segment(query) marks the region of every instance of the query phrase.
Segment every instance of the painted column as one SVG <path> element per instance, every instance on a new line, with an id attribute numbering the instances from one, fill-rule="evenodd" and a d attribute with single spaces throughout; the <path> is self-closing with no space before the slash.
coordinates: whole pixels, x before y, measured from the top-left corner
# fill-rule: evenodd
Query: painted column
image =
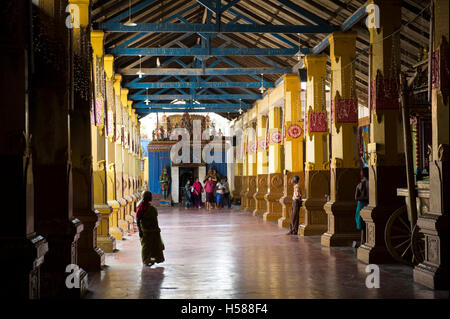
<path id="1" fill-rule="evenodd" d="M 384 237 L 385 228 L 387 220 L 398 208 L 404 205 L 404 198 L 397 196 L 397 188 L 406 185 L 405 159 L 404 154 L 403 135 L 399 97 L 400 47 L 400 34 L 395 32 L 401 25 L 401 14 L 402 0 L 385 0 L 374 2 L 379 6 L 380 20 L 380 29 L 370 28 L 370 43 L 373 53 L 371 67 L 372 80 L 371 107 L 370 141 L 368 148 L 370 158 L 369 165 L 369 204 L 361 212 L 361 216 L 366 224 L 366 243 L 358 248 L 357 255 L 358 259 L 366 263 L 378 263 L 389 262 L 393 259 L 386 249 Z"/>
<path id="2" fill-rule="evenodd" d="M 260 101 L 258 104 L 257 127 L 257 185 L 257 190 L 254 195 L 255 203 L 255 209 L 253 212 L 253 216 L 263 216 L 264 213 L 267 212 L 267 204 L 264 196 L 267 194 L 268 188 L 268 146 L 267 142 L 268 128 L 268 116 L 263 114 L 261 108 L 263 108 Z M 266 111 L 268 109 L 267 105 L 268 101 L 268 95 L 266 95 L 262 102 L 264 104 L 265 100 Z"/>
<path id="3" fill-rule="evenodd" d="M 234 148 L 234 186 L 232 194 L 233 202 L 236 206 L 241 204 L 241 195 L 243 179 L 243 149 L 242 120 L 240 119 L 235 122 L 233 133 L 233 136 L 236 136 L 236 144 Z"/>
<path id="4" fill-rule="evenodd" d="M 356 228 L 355 218 L 356 204 L 354 196 L 355 190 L 360 180 L 360 162 L 358 148 L 358 101 L 355 86 L 355 71 L 353 61 L 356 55 L 356 32 L 347 33 L 335 32 L 330 36 L 330 53 L 332 76 L 331 94 L 332 106 L 332 141 L 330 193 L 330 201 L 325 204 L 325 210 L 328 216 L 328 231 L 322 235 L 321 242 L 323 246 L 351 246 L 353 241 L 360 239 L 360 232 Z"/>
<path id="5" fill-rule="evenodd" d="M 449 180 L 449 89 L 448 81 L 449 77 L 449 27 L 448 23 L 449 15 L 449 1 L 443 0 L 431 0 L 434 18 L 433 29 L 433 49 L 431 53 L 432 62 L 432 151 L 430 165 L 430 203 L 429 212 L 419 217 L 418 224 L 420 230 L 425 236 L 425 260 L 414 269 L 414 281 L 433 289 L 448 289 L 448 232 L 449 192 L 448 188 Z"/>
<path id="6" fill-rule="evenodd" d="M 327 228 L 327 218 L 323 207 L 326 201 L 326 197 L 329 193 L 329 175 L 328 142 L 327 138 L 328 134 L 328 116 L 326 108 L 325 86 L 327 55 L 309 55 L 305 57 L 305 62 L 307 69 L 307 85 L 306 126 L 307 124 L 306 149 L 305 180 L 305 196 L 306 200 L 303 205 L 304 221 L 300 226 L 299 232 L 301 236 L 319 235 L 323 234 Z"/>
<path id="7" fill-rule="evenodd" d="M 80 289 L 67 289 L 65 284 L 66 276 L 65 270 L 68 264 L 78 264 L 78 241 L 84 227 L 81 221 L 74 216 L 74 209 L 72 176 L 73 172 L 71 153 L 71 144 L 70 109 L 75 106 L 69 96 L 78 96 L 82 94 L 89 98 L 89 87 L 80 87 L 79 83 L 90 83 L 89 75 L 91 55 L 86 53 L 89 41 L 88 20 L 89 14 L 88 1 L 78 1 L 80 12 L 80 28 L 69 30 L 64 24 L 65 12 L 58 2 L 51 1 L 39 2 L 39 8 L 44 14 L 38 15 L 35 23 L 45 30 L 45 34 L 36 35 L 43 40 L 41 50 L 34 52 L 34 68 L 30 104 L 30 120 L 33 148 L 34 206 L 36 226 L 36 231 L 47 239 L 49 250 L 41 267 L 41 298 L 78 298 L 87 290 L 87 273 L 80 267 Z M 81 78 L 70 77 L 72 66 L 66 62 L 69 58 L 73 54 L 74 66 Z M 73 52 L 66 49 L 70 47 L 68 32 L 73 32 Z M 60 63 L 55 63 L 49 56 L 58 56 Z M 91 166 L 88 156 L 86 166 Z M 87 192 L 86 197 L 92 196 Z M 60 47 L 53 44 L 60 43 Z M 82 40 L 85 45 L 81 45 Z"/>
<path id="8" fill-rule="evenodd" d="M 110 232 L 111 219 L 113 218 L 113 207 L 118 207 L 119 203 L 115 199 L 115 147 L 114 143 L 115 133 L 114 121 L 115 115 L 115 108 L 114 79 L 113 63 L 114 57 L 110 55 L 106 55 L 104 58 L 104 66 L 106 78 L 105 84 L 106 88 L 106 108 L 105 112 L 106 134 L 106 155 L 105 159 L 106 167 L 106 182 L 104 186 L 106 189 L 106 204 L 100 204 L 96 207 L 102 215 L 102 219 L 97 230 L 97 242 L 99 247 L 105 252 L 112 253 L 116 248 L 116 243 L 115 239 Z M 93 185 L 102 188 L 103 185 Z"/>
<path id="9" fill-rule="evenodd" d="M 285 163 L 284 186 L 283 196 L 280 200 L 282 207 L 282 216 L 278 221 L 279 227 L 289 227 L 293 192 L 292 177 L 297 175 L 300 179 L 299 184 L 302 190 L 303 197 L 305 193 L 304 188 L 304 180 L 303 147 L 303 124 L 301 110 L 300 89 L 301 91 L 299 75 L 289 74 L 284 77 L 285 114 L 284 133 L 284 146 L 285 154 L 284 159 Z M 303 223 L 302 217 L 299 224 Z"/>
<path id="10" fill-rule="evenodd" d="M 84 229 L 80 236 L 78 244 L 78 264 L 87 271 L 100 271 L 105 261 L 104 253 L 97 245 L 97 231 L 102 215 L 94 207 L 93 164 L 91 160 L 92 149 L 91 142 L 91 120 L 92 98 L 88 89 L 83 90 L 75 90 L 74 95 L 74 107 L 70 114 L 70 137 L 72 160 L 72 167 L 73 209 L 74 216 L 81 220 L 84 226 Z M 85 59 L 92 58 L 93 65 L 94 70 L 98 70 L 104 80 L 103 57 L 103 41 L 104 35 L 102 31 L 94 31 L 90 32 L 90 38 L 93 50 L 92 57 L 83 56 L 88 52 L 88 45 L 84 40 L 89 40 L 89 29 L 86 24 L 86 29 L 81 31 L 81 36 L 78 40 L 74 35 L 74 42 L 75 55 L 80 55 L 80 59 Z M 97 86 L 104 85 L 96 73 L 94 84 L 95 99 L 105 100 L 105 96 L 97 90 Z M 104 124 L 95 129 L 95 133 L 104 136 Z M 83 74 L 83 80 L 88 83 L 91 78 L 88 74 Z M 104 156 L 101 163 L 97 162 L 95 167 L 104 168 Z M 105 117 L 103 101 L 102 120 L 103 124 Z M 79 5 L 79 0 L 72 3 Z M 105 170 L 101 172 L 105 177 Z M 106 154 L 103 148 L 102 155 Z M 105 191 L 104 186 L 101 190 Z"/>
<path id="11" fill-rule="evenodd" d="M 254 196 L 256 192 L 257 172 L 257 146 L 256 125 L 256 121 L 252 119 L 249 123 L 248 136 L 248 161 L 247 166 L 248 180 L 247 182 L 248 186 L 248 190 L 246 194 L 246 202 L 247 200 L 246 211 L 253 212 L 255 208 L 255 201 Z M 255 112 L 252 109 L 252 117 Z"/>
<path id="12" fill-rule="evenodd" d="M 242 118 L 242 124 L 243 133 L 242 135 L 243 151 L 242 180 L 242 189 L 240 194 L 241 200 L 241 208 L 242 210 L 246 210 L 248 203 L 247 199 L 248 187 L 248 136 L 247 132 L 248 124 L 248 115 L 246 112 Z"/>
<path id="13" fill-rule="evenodd" d="M 38 299 L 40 295 L 41 276 L 40 269 L 48 249 L 47 240 L 37 232 L 35 228 L 33 162 L 34 160 L 31 147 L 35 139 L 34 133 L 30 128 L 30 113 L 29 103 L 30 99 L 29 94 L 30 84 L 28 74 L 32 71 L 27 61 L 27 55 L 30 49 L 28 38 L 28 28 L 31 23 L 30 3 L 26 1 L 20 1 L 5 7 L 3 3 L 0 13 L 0 19 L 2 26 L 0 33 L 0 68 L 2 75 L 0 79 L 0 87 L 2 91 L 10 94 L 2 94 L 2 106 L 0 110 L 0 172 L 2 184 L 2 192 L 3 226 L 0 235 L 0 270 L 2 274 L 2 290 L 0 294 L 1 298 L 28 299 Z"/>
<path id="14" fill-rule="evenodd" d="M 281 150 L 282 136 L 282 123 L 281 119 L 283 100 L 281 100 L 280 104 L 273 104 L 269 105 L 269 154 L 268 177 L 268 192 L 265 196 L 267 206 L 267 210 L 263 216 L 263 221 L 277 220 L 281 217 L 282 209 L 281 205 L 279 201 L 283 194 L 283 182 Z M 273 92 L 270 92 L 270 101 L 272 101 L 272 96 Z"/>

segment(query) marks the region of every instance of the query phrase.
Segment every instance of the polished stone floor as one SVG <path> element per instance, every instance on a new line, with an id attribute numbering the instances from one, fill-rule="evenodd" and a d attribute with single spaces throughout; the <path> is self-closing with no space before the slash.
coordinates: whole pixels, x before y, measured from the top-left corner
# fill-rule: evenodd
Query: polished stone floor
<path id="1" fill-rule="evenodd" d="M 159 208 L 159 221 L 165 246 L 165 262 L 150 268 L 142 265 L 140 257 L 140 243 L 136 234 L 118 242 L 118 253 L 107 254 L 106 261 L 107 267 L 100 273 L 90 275 L 90 291 L 86 298 L 169 298 L 173 299 L 210 298 L 256 299 L 289 298 L 448 298 L 448 291 L 433 291 L 414 283 L 412 279 L 412 269 L 402 265 L 381 265 L 380 289 L 366 289 L 366 265 L 357 261 L 353 248 L 325 248 L 320 245 L 320 237 L 301 237 L 285 235 L 287 229 L 280 229 L 275 223 L 267 222 L 237 209 L 208 212 L 204 210 L 187 210 L 175 208 Z"/>

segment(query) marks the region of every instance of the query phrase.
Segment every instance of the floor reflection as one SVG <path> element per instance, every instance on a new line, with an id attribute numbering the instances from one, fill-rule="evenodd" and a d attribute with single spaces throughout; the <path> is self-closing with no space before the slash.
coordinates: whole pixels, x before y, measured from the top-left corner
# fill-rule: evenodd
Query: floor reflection
<path id="1" fill-rule="evenodd" d="M 448 298 L 448 292 L 434 292 L 413 282 L 411 268 L 401 265 L 380 265 L 380 279 L 381 287 L 377 289 L 368 289 L 365 284 L 367 274 L 365 270 L 366 265 L 358 262 L 352 247 L 324 248 L 320 245 L 320 236 L 308 237 L 286 236 L 286 229 L 281 229 L 274 223 L 264 222 L 248 213 L 236 210 L 207 213 L 203 211 L 167 208 L 159 210 L 159 220 L 166 248 L 164 252 L 166 261 L 150 268 L 141 265 L 140 244 L 136 234 L 118 243 L 119 252 L 107 255 L 106 262 L 109 267 L 100 273 L 91 276 L 90 293 L 89 298 L 170 298 L 179 299 L 202 298 L 253 298 L 258 299 L 269 298 Z"/>

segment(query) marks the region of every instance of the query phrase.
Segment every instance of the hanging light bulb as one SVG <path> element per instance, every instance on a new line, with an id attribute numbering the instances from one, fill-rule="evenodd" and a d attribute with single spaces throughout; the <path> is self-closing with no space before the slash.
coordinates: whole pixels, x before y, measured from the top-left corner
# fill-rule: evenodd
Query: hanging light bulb
<path id="1" fill-rule="evenodd" d="M 132 22 L 131 15 L 131 0 L 129 0 L 129 17 L 128 21 L 123 24 L 124 26 L 133 27 L 137 25 L 136 23 Z"/>
<path id="2" fill-rule="evenodd" d="M 140 59 L 140 63 L 139 70 L 136 74 L 140 77 L 138 78 L 142 78 L 145 73 L 142 72 L 142 55 L 139 55 Z"/>
<path id="3" fill-rule="evenodd" d="M 298 33 L 299 39 L 299 43 L 297 57 L 297 59 L 300 63 L 302 56 L 300 46 L 300 33 Z"/>
<path id="4" fill-rule="evenodd" d="M 262 95 L 265 91 L 263 80 L 263 74 L 261 74 L 261 88 L 260 86 L 259 90 L 261 93 Z"/>
<path id="5" fill-rule="evenodd" d="M 241 103 L 242 99 L 239 99 L 239 101 L 240 107 L 238 111 L 240 115 L 243 113 L 242 106 L 241 108 Z"/>
<path id="6" fill-rule="evenodd" d="M 243 111 L 241 107 L 238 111 L 240 115 L 244 112 Z"/>
<path id="7" fill-rule="evenodd" d="M 146 105 L 149 105 L 150 104 L 150 100 L 148 98 L 148 88 L 146 88 L 146 100 L 144 101 Z"/>
<path id="8" fill-rule="evenodd" d="M 161 66 L 160 60 L 158 56 L 156 59 L 156 64 L 157 68 L 160 68 Z"/>

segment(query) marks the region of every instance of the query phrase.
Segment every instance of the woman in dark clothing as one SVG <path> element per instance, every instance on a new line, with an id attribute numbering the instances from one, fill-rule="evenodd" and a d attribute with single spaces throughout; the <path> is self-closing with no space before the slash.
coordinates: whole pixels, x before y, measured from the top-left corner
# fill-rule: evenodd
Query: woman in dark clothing
<path id="1" fill-rule="evenodd" d="M 149 191 L 143 191 L 143 200 L 139 205 L 136 212 L 136 217 L 142 249 L 141 251 L 143 264 L 147 266 L 151 266 L 155 263 L 160 263 L 165 261 L 163 251 L 165 248 L 160 235 L 161 230 L 159 228 L 157 216 L 158 216 L 157 209 L 150 203 L 152 199 L 152 193 Z"/>
<path id="2" fill-rule="evenodd" d="M 368 205 L 369 197 L 369 187 L 367 178 L 367 174 L 362 172 L 361 175 L 361 182 L 357 185 L 355 193 L 355 199 L 357 202 L 357 207 L 355 216 L 356 226 L 358 230 L 361 230 L 361 245 L 365 243 L 365 223 L 361 217 L 360 213 L 363 208 Z"/>

